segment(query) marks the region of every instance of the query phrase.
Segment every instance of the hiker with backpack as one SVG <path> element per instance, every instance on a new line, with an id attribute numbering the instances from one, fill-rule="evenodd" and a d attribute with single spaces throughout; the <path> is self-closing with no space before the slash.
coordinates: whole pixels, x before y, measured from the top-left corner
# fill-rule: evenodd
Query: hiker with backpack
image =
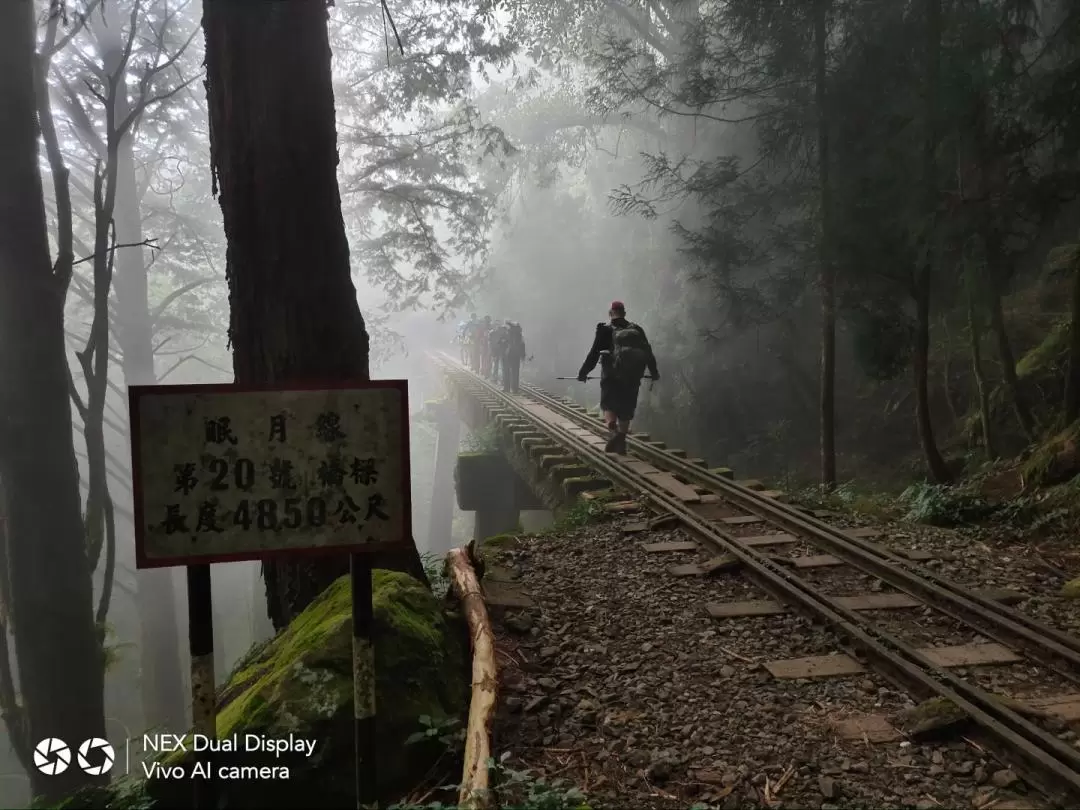
<path id="1" fill-rule="evenodd" d="M 520 366 L 526 355 L 526 350 L 521 326 L 518 322 L 508 321 L 506 338 L 503 350 L 502 364 L 503 372 L 502 382 L 504 392 L 519 393 L 519 386 Z"/>
<path id="2" fill-rule="evenodd" d="M 597 323 L 593 344 L 576 378 L 583 383 L 599 361 L 601 365 L 601 409 L 610 433 L 605 451 L 624 455 L 631 421 L 635 414 L 640 384 L 646 370 L 654 381 L 659 379 L 655 356 L 643 329 L 638 325 L 627 320 L 625 306 L 621 301 L 613 301 L 609 310 L 610 323 Z"/>

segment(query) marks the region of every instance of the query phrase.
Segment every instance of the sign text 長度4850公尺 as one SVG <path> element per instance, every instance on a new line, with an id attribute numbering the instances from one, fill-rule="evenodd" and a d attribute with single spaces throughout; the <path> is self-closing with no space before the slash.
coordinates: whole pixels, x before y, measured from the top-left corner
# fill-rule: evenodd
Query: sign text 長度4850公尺
<path id="1" fill-rule="evenodd" d="M 135 386 L 130 391 L 137 553 L 138 568 L 256 559 L 291 552 L 353 552 L 380 549 L 406 542 L 411 538 L 407 382 L 378 381 L 346 387 L 303 390 L 251 390 L 229 385 Z"/>

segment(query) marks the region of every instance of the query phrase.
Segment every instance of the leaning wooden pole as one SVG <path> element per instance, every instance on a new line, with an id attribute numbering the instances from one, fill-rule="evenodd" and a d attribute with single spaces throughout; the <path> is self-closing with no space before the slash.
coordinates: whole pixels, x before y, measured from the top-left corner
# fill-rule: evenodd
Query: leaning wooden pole
<path id="1" fill-rule="evenodd" d="M 494 636 L 479 581 L 466 548 L 455 548 L 448 553 L 447 562 L 453 590 L 461 602 L 470 633 L 472 650 L 472 676 L 471 699 L 466 734 L 463 773 L 459 796 L 459 806 L 479 810 L 490 806 L 488 763 L 491 756 L 491 728 L 497 702 L 497 674 L 494 650 Z"/>

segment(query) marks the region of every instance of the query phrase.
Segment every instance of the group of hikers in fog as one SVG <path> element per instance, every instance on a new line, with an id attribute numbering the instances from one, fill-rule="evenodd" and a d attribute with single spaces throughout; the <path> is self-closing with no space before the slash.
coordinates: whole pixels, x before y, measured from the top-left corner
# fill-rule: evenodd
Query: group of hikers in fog
<path id="1" fill-rule="evenodd" d="M 626 319 L 626 305 L 616 299 L 609 308 L 609 321 L 597 323 L 592 345 L 576 377 L 580 383 L 591 379 L 590 372 L 600 364 L 601 409 L 609 434 L 605 451 L 625 455 L 630 424 L 635 415 L 641 380 L 647 377 L 653 381 L 660 380 L 655 355 L 642 327 Z M 468 320 L 459 324 L 457 340 L 460 345 L 462 362 L 474 372 L 501 384 L 505 391 L 515 393 L 519 390 L 520 363 L 527 358 L 521 325 L 512 321 L 495 322 L 490 315 L 480 319 L 474 312 Z"/>
<path id="2" fill-rule="evenodd" d="M 489 314 L 480 320 L 474 312 L 467 321 L 459 324 L 457 337 L 461 350 L 461 360 L 474 372 L 502 385 L 504 391 L 515 393 L 519 392 L 520 364 L 527 357 L 521 324 L 514 321 L 494 321 Z"/>

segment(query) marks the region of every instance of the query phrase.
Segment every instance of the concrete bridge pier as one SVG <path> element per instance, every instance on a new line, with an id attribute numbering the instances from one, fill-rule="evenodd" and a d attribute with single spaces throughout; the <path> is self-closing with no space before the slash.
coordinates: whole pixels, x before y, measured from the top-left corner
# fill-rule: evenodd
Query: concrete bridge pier
<path id="1" fill-rule="evenodd" d="M 453 477 L 461 436 L 461 421 L 455 403 L 443 401 L 428 403 L 427 407 L 432 411 L 437 431 L 433 492 L 428 524 L 428 549 L 440 549 L 447 547 L 452 535 L 454 508 Z"/>
<path id="2" fill-rule="evenodd" d="M 522 510 L 541 510 L 547 508 L 536 497 L 500 452 L 459 453 L 454 475 L 458 506 L 462 511 L 475 511 L 474 538 L 478 543 L 489 537 L 518 531 Z"/>

